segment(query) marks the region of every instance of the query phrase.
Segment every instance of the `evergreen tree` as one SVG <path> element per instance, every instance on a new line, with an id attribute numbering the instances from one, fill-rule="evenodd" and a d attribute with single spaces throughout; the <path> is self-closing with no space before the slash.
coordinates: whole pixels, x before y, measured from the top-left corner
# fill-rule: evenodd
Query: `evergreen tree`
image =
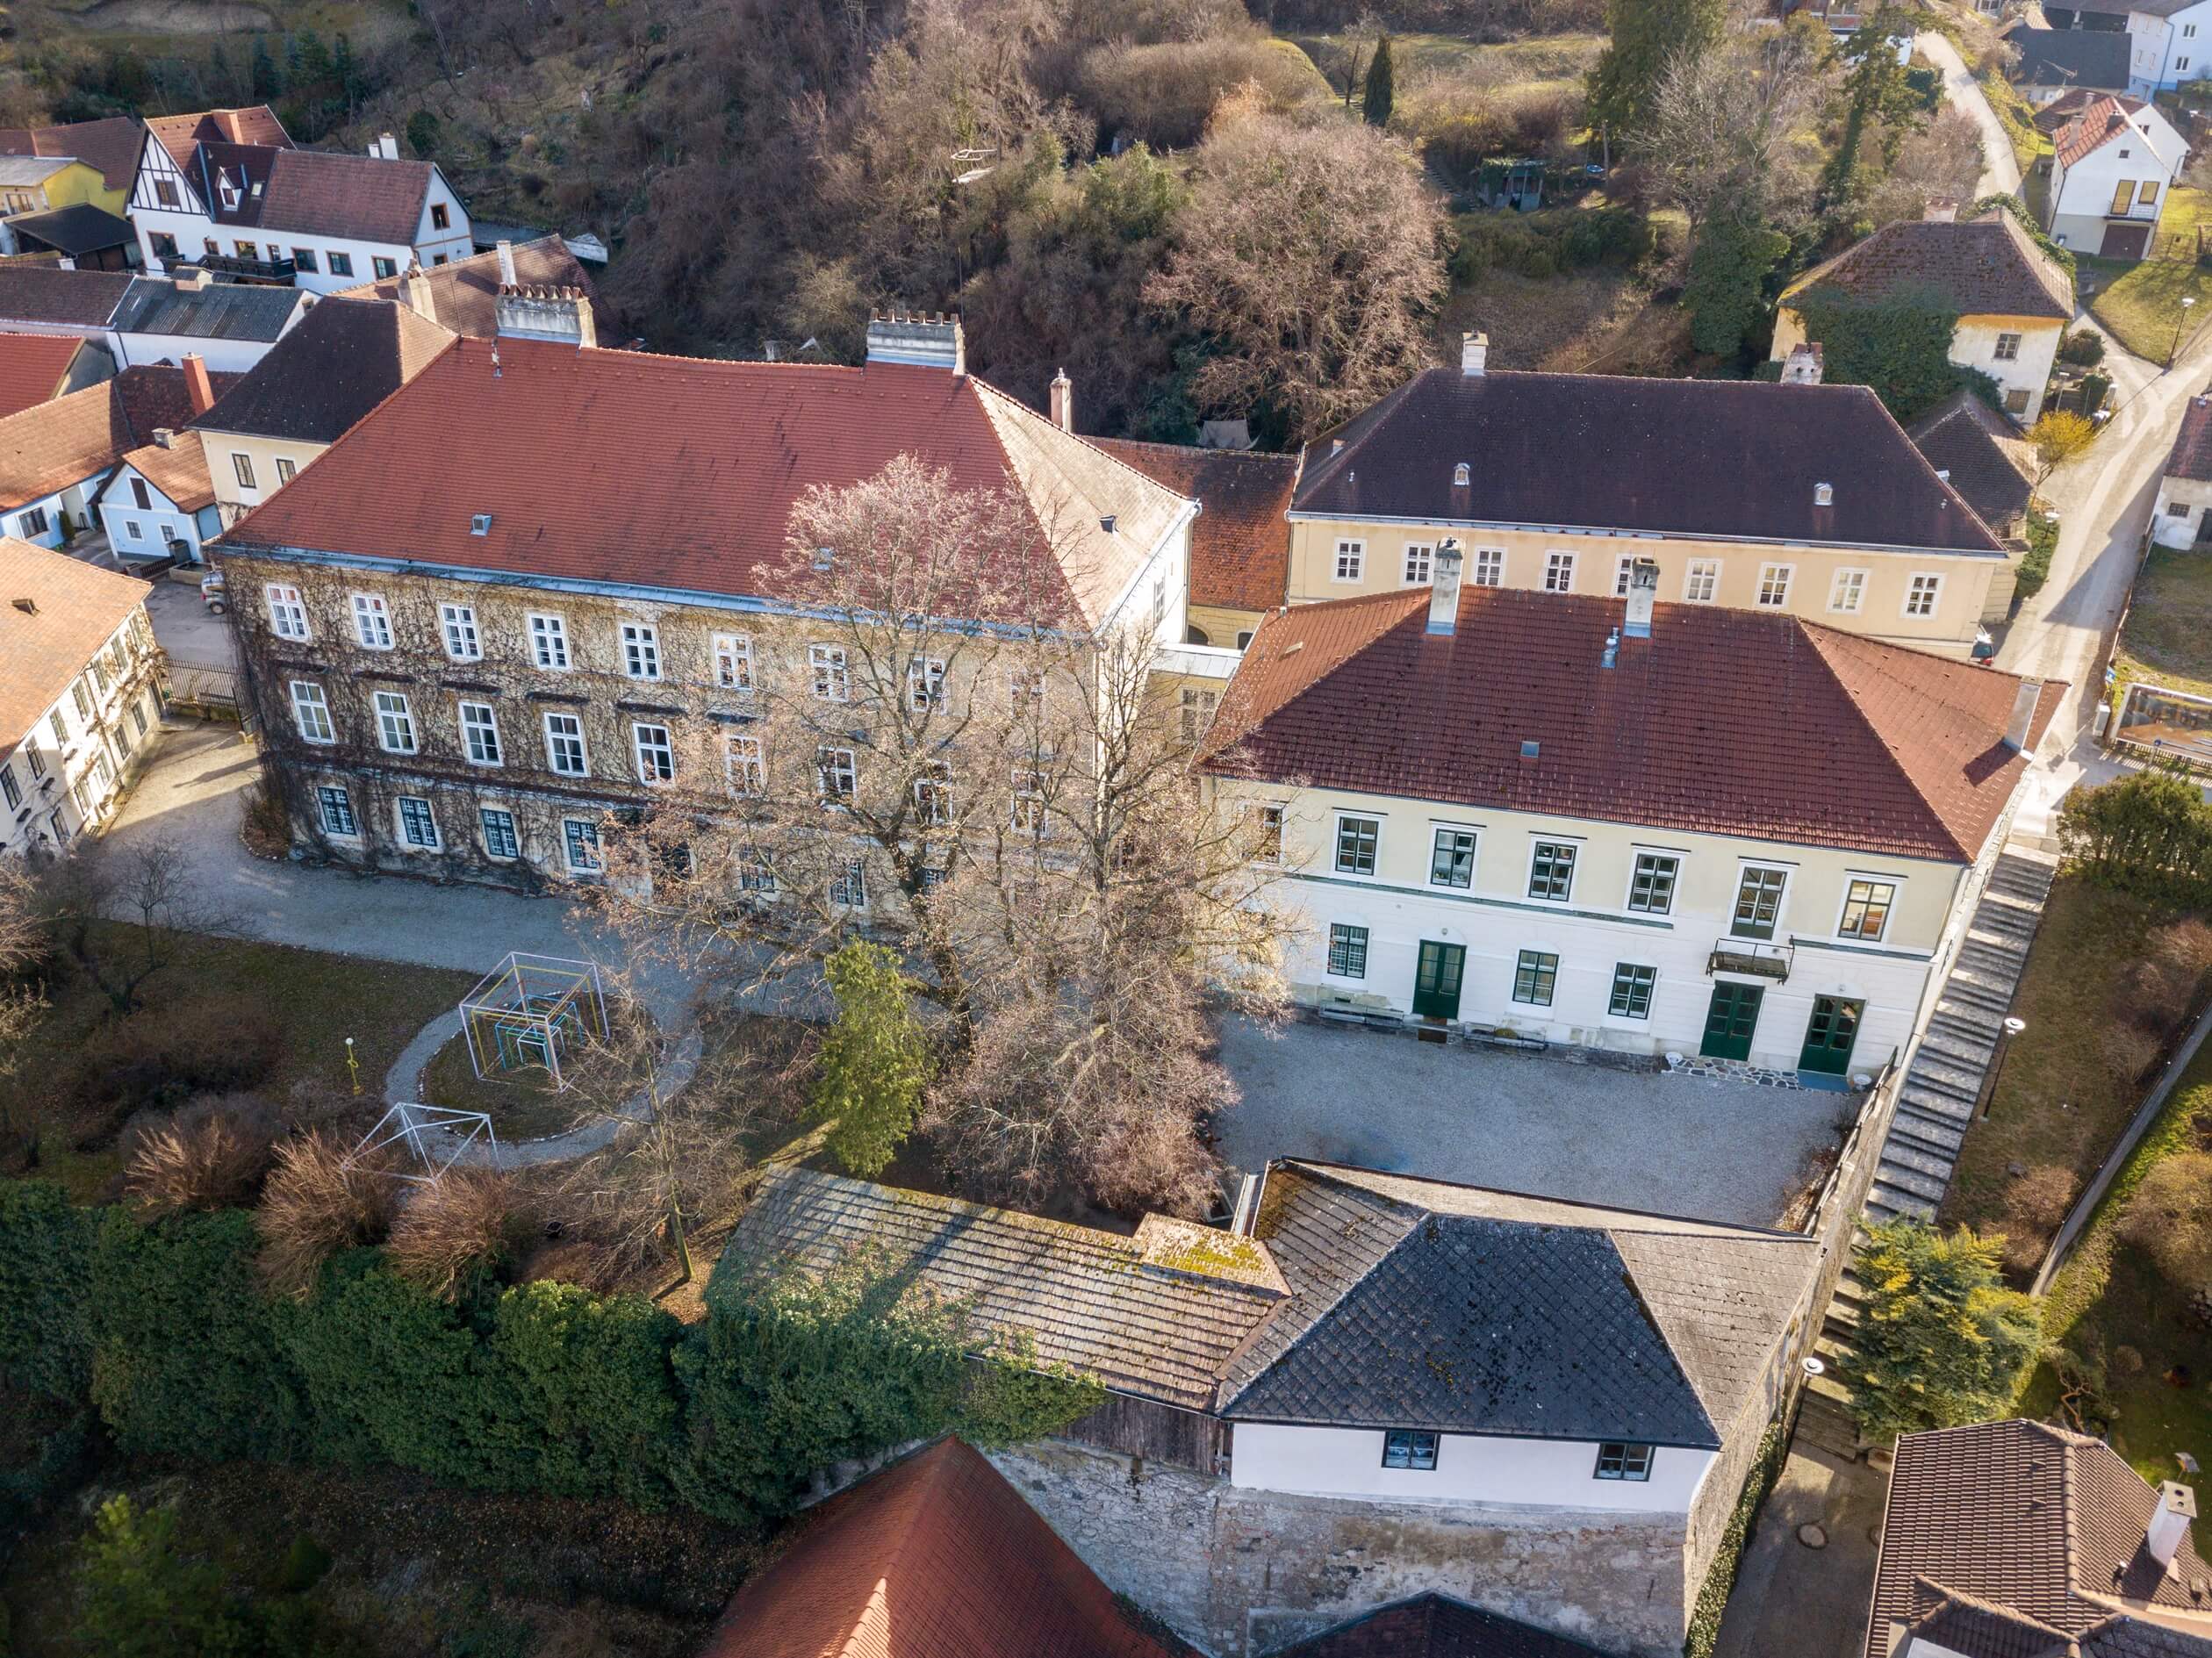
<path id="1" fill-rule="evenodd" d="M 1390 37 L 1384 35 L 1380 39 L 1368 72 L 1364 90 L 1363 116 L 1368 124 L 1380 127 L 1388 127 L 1394 104 L 1394 78 Z"/>
<path id="2" fill-rule="evenodd" d="M 280 95 L 284 89 L 280 75 L 265 38 L 256 36 L 254 41 L 250 61 L 251 92 L 253 97 L 264 102 Z"/>
<path id="3" fill-rule="evenodd" d="M 200 1658 L 201 1654 L 247 1654 L 260 1646 L 249 1624 L 236 1612 L 225 1592 L 225 1573 L 218 1564 L 182 1559 L 175 1542 L 176 1515 L 168 1508 L 140 1511 L 126 1496 L 117 1495 L 100 1506 L 93 1531 L 80 1547 L 78 1570 L 83 1609 L 75 1633 L 86 1649 L 118 1658 Z"/>
<path id="4" fill-rule="evenodd" d="M 871 1178 L 884 1169 L 913 1125 L 930 1072 L 928 1039 L 913 1008 L 909 985 L 894 952 L 880 945 L 855 940 L 828 958 L 823 967 L 838 1005 L 838 1015 L 822 1052 L 813 1103 L 816 1119 L 831 1123 L 827 1146 L 847 1173 Z"/>
<path id="5" fill-rule="evenodd" d="M 1659 82 L 1677 54 L 1703 54 L 1721 39 L 1727 10 L 1727 0 L 1607 0 L 1610 41 L 1590 75 L 1588 118 L 1591 126 L 1607 133 L 1615 145 L 1632 143 L 1641 136 Z"/>
<path id="6" fill-rule="evenodd" d="M 2039 1310 L 2032 1298 L 2004 1287 L 1999 1276 L 2002 1239 L 1961 1230 L 1948 1236 L 1916 1221 L 1902 1219 L 1871 1227 L 1855 1253 L 1854 1268 L 1867 1293 L 1852 1351 L 1838 1372 L 1852 1392 L 1852 1411 L 1867 1439 L 1886 1445 L 1899 1434 L 1991 1420 L 2008 1411 L 2017 1381 L 2042 1348 Z"/>
<path id="7" fill-rule="evenodd" d="M 410 116 L 406 127 L 406 134 L 409 146 L 419 158 L 428 159 L 434 155 L 441 136 L 442 125 L 437 115 L 430 110 L 421 108 Z"/>
<path id="8" fill-rule="evenodd" d="M 1844 129 L 1836 151 L 1823 172 L 1820 191 L 1823 205 L 1833 206 L 1857 200 L 1871 181 L 1862 155 L 1869 123 L 1882 123 L 1882 169 L 1893 165 L 1905 133 L 1926 123 L 1927 113 L 1898 59 L 1892 35 L 1911 32 L 1912 25 L 1900 14 L 1885 7 L 1851 35 L 1844 51 L 1850 66 L 1843 82 L 1847 102 Z"/>
<path id="9" fill-rule="evenodd" d="M 1698 351 L 1727 358 L 1738 355 L 1760 308 L 1765 279 L 1789 247 L 1789 238 L 1763 222 L 1744 223 L 1725 214 L 1706 225 L 1692 252 L 1681 303 L 1691 312 L 1691 343 Z"/>
<path id="10" fill-rule="evenodd" d="M 363 99 L 366 90 L 352 53 L 348 38 L 345 33 L 336 35 L 331 72 L 337 83 L 338 96 L 344 102 L 349 117 Z"/>

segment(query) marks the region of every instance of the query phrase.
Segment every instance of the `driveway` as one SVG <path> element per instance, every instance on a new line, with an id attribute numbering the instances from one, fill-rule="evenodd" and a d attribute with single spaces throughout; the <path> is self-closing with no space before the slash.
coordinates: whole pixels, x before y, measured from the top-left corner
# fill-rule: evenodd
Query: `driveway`
<path id="1" fill-rule="evenodd" d="M 2022 181 L 2014 154 L 2002 126 L 1955 47 L 1945 36 L 1931 31 L 1916 36 L 1915 46 L 1942 72 L 1945 97 L 1973 118 L 1982 136 L 1985 166 L 1976 188 L 1976 198 L 1996 193 L 2018 194 Z"/>
<path id="2" fill-rule="evenodd" d="M 179 582 L 165 576 L 152 582 L 146 603 L 156 642 L 169 657 L 171 695 L 187 701 L 231 701 L 235 700 L 236 657 L 233 633 L 226 619 L 209 614 L 198 592 L 196 576 L 191 582 Z"/>
<path id="3" fill-rule="evenodd" d="M 1793 1447 L 1779 1479 L 1761 1511 L 1723 1616 L 1715 1658 L 1769 1658 L 1782 1653 L 1795 1658 L 1863 1658 L 1887 1489 L 1885 1475 L 1863 1462 L 1843 1463 L 1800 1442 Z M 1820 1547 L 1807 1547 L 1799 1532 L 1807 1524 L 1820 1526 Z"/>
<path id="4" fill-rule="evenodd" d="M 1277 1034 L 1237 1021 L 1223 1033 L 1222 1059 L 1241 1087 L 1244 1100 L 1220 1120 L 1221 1153 L 1236 1168 L 1254 1172 L 1275 1156 L 1304 1156 L 1548 1196 L 1720 1222 L 1772 1224 L 1815 1152 L 1835 1145 L 1855 1096 L 1583 1066 L 1559 1059 L 1423 1044 L 1406 1036 L 1330 1025 L 1292 1024 Z"/>

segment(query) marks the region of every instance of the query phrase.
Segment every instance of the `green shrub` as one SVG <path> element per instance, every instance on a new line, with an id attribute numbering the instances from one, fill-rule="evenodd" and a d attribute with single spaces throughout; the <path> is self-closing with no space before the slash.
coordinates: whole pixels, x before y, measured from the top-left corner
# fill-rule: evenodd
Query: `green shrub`
<path id="1" fill-rule="evenodd" d="M 1996 387 L 1986 375 L 1951 363 L 1949 355 L 1958 317 L 1956 305 L 1933 290 L 1897 290 L 1867 299 L 1822 284 L 1794 297 L 1790 303 L 1803 322 L 1806 337 L 1822 342 L 1826 382 L 1870 386 L 1900 424 L 1908 424 L 1965 386 L 1993 402 Z"/>
<path id="2" fill-rule="evenodd" d="M 312 1537 L 305 1532 L 296 1535 L 271 1577 L 271 1585 L 277 1593 L 299 1593 L 313 1587 L 330 1570 L 334 1557 Z"/>
<path id="3" fill-rule="evenodd" d="M 2016 572 L 2015 592 L 2022 599 L 2031 596 L 2046 585 L 2059 535 L 2059 522 L 2046 513 L 2032 511 L 2027 516 L 2025 535 L 2029 546 Z"/>
<path id="4" fill-rule="evenodd" d="M 2094 329 L 2085 327 L 2070 331 L 2064 336 L 2058 355 L 2061 361 L 2079 366 L 2093 367 L 2102 362 L 2106 350 L 2105 336 Z"/>
<path id="5" fill-rule="evenodd" d="M 65 1188 L 48 1181 L 0 1181 L 0 1380 L 66 1403 L 83 1401 L 87 1395 L 90 1364 L 90 1331 L 83 1312 L 90 1291 L 90 1246 L 97 1215 L 71 1206 Z"/>

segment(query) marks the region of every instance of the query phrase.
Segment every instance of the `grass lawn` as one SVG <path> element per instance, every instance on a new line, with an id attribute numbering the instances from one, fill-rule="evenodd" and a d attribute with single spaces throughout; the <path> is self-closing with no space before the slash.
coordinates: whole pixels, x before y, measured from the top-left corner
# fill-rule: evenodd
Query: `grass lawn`
<path id="1" fill-rule="evenodd" d="M 2193 551 L 2153 549 L 2145 559 L 2137 578 L 2125 626 L 2118 640 L 2113 664 L 2122 681 L 2142 678 L 2212 696 L 2212 560 Z"/>
<path id="2" fill-rule="evenodd" d="M 612 1048 L 596 1039 L 596 1032 L 568 1047 L 563 1060 L 565 1088 L 556 1090 L 549 1070 L 538 1064 L 477 1077 L 465 1034 L 456 1033 L 433 1058 L 422 1073 L 420 1093 L 425 1102 L 451 1109 L 488 1113 L 496 1133 L 502 1140 L 528 1140 L 564 1132 L 577 1123 L 580 1114 L 626 1102 L 645 1082 L 647 1051 L 624 1039 L 641 1021 L 650 1027 L 650 1016 L 634 1006 L 617 1004 L 608 1008 L 615 1036 Z"/>
<path id="3" fill-rule="evenodd" d="M 2077 255 L 2077 273 L 2095 284 L 2096 291 L 2089 302 L 2090 312 L 2131 353 L 2154 363 L 2165 363 L 2175 348 L 2177 328 L 2185 328 L 2183 298 L 2192 299 L 2194 314 L 2185 325 L 2189 332 L 2212 319 L 2212 310 L 2204 305 L 2212 291 L 2212 275 L 2191 262 L 2170 259 L 2151 259 L 2137 262 Z"/>
<path id="4" fill-rule="evenodd" d="M 2052 153 L 2052 142 L 2033 125 L 2033 108 L 2000 73 L 1979 77 L 1985 97 L 2006 132 L 2024 183 L 2039 159 Z"/>
<path id="5" fill-rule="evenodd" d="M 2198 226 L 2212 215 L 2212 193 L 2180 185 L 2170 190 L 2151 253 L 2158 258 L 2194 261 L 2198 251 Z"/>

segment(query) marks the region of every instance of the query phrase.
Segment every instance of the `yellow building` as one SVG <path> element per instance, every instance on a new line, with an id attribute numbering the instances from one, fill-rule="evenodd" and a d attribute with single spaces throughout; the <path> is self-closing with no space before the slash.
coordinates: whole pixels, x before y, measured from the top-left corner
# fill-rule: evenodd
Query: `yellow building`
<path id="1" fill-rule="evenodd" d="M 59 195 L 41 205 L 57 207 L 83 202 L 118 217 L 125 213 L 136 177 L 146 129 L 135 118 L 119 116 L 89 121 L 30 128 L 0 128 L 0 159 L 65 159 L 92 169 L 95 177 L 88 186 L 80 176 L 64 188 L 85 193 Z M 34 211 L 10 207 L 7 212 Z"/>
<path id="2" fill-rule="evenodd" d="M 32 213 L 90 202 L 96 205 L 102 190 L 101 176 L 91 165 L 73 159 L 8 156 L 0 155 L 0 217 Z"/>

